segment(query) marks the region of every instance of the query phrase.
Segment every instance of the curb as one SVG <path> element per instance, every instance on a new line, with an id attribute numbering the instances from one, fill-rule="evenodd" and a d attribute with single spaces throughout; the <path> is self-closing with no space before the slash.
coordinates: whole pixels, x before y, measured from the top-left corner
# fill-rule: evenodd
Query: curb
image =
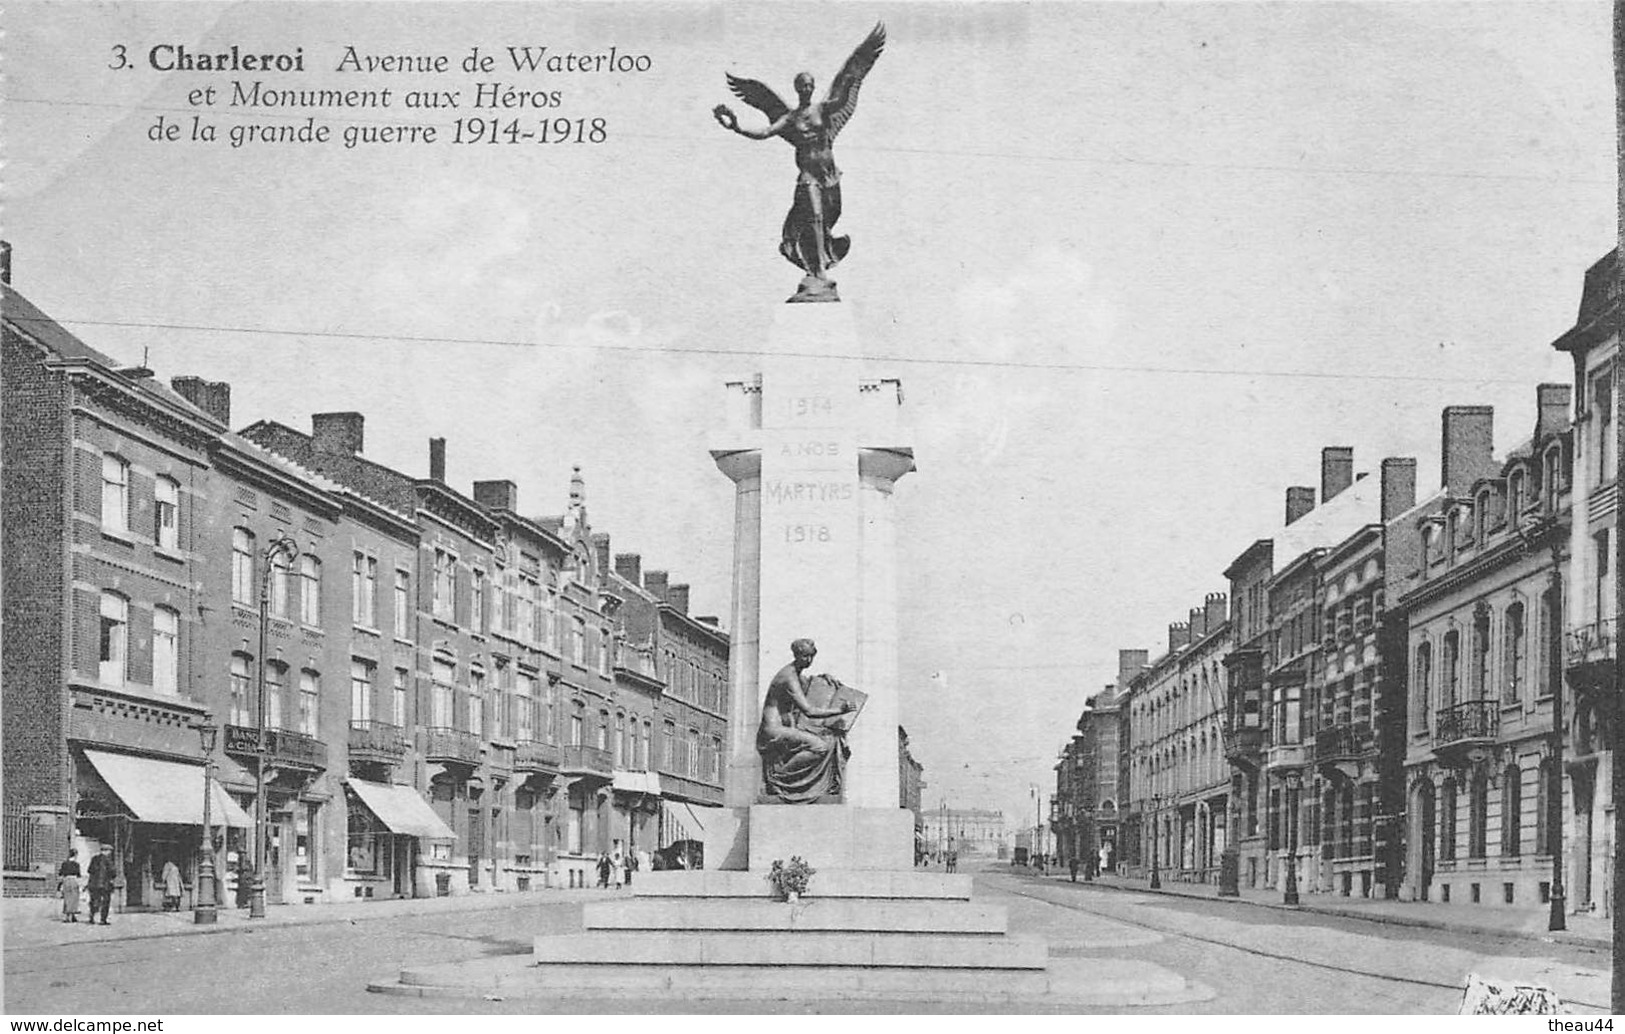
<path id="1" fill-rule="evenodd" d="M 1325 915 L 1358 920 L 1378 924 L 1498 937 L 1511 940 L 1532 940 L 1598 948 L 1611 948 L 1612 942 L 1610 938 L 1566 931 L 1552 931 L 1536 934 L 1499 927 L 1421 917 L 1401 916 L 1311 904 L 1288 905 L 1281 902 L 1257 901 L 1242 897 L 1188 894 L 1179 891 L 1096 880 L 1087 882 L 1088 886 L 1122 892 L 1128 892 L 1199 901 L 1250 906 L 1294 913 Z M 1051 877 L 1027 877 L 1042 882 L 1050 881 Z"/>
<path id="2" fill-rule="evenodd" d="M 32 944 L 5 944 L 4 953 L 31 952 L 90 944 L 106 944 L 183 937 L 254 933 L 295 927 L 330 926 L 443 914 L 456 915 L 543 904 L 570 904 L 601 899 L 599 895 L 527 901 L 527 894 L 497 895 L 488 903 L 482 902 L 474 907 L 391 910 L 357 916 L 343 915 L 318 915 L 308 919 L 302 917 L 264 922 L 246 921 L 240 924 L 191 926 L 185 925 L 171 929 L 81 940 L 54 941 Z M 322 905 L 300 907 L 320 910 Z"/>

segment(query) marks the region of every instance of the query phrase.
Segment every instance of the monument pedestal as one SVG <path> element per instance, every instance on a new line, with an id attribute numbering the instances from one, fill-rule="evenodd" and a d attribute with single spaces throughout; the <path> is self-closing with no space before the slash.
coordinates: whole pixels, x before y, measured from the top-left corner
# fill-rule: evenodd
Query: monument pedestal
<path id="1" fill-rule="evenodd" d="M 765 874 L 775 860 L 787 861 L 793 856 L 801 857 L 821 873 L 826 870 L 895 870 L 897 858 L 911 859 L 914 847 L 913 812 L 897 808 L 866 808 L 844 805 L 756 805 L 749 809 L 748 866 L 752 874 Z"/>

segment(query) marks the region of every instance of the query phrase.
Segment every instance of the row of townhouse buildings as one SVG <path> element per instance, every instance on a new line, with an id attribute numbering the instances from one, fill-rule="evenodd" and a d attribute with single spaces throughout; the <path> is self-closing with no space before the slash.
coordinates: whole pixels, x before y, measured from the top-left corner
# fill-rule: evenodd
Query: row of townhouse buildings
<path id="1" fill-rule="evenodd" d="M 120 908 L 153 907 L 164 862 L 178 863 L 191 896 L 208 786 L 212 848 L 228 894 L 246 895 L 261 808 L 267 900 L 294 903 L 589 885 L 597 855 L 617 849 L 651 863 L 698 864 L 706 806 L 721 804 L 729 640 L 716 619 L 689 614 L 688 590 L 591 529 L 579 467 L 562 516 L 525 517 L 512 481 L 478 481 L 467 496 L 448 482 L 444 439 L 430 440 L 428 477 L 417 477 L 366 459 L 361 413 L 316 413 L 309 434 L 269 420 L 232 432 L 229 385 L 179 376 L 166 387 L 146 368 L 125 366 L 84 344 L 4 283 L 3 508 L 3 758 L 6 891 L 41 891 L 70 846 L 85 857 L 110 843 L 121 866 Z M 216 747 L 206 760 L 199 728 L 216 726 Z"/>
<path id="2" fill-rule="evenodd" d="M 1617 254 L 1609 254 L 1586 273 L 1577 322 L 1551 345 L 1573 359 L 1573 383 L 1538 385 L 1530 436 L 1503 456 L 1493 454 L 1494 414 L 1488 406 L 1450 406 L 1442 413 L 1439 487 L 1419 494 L 1414 458 L 1384 458 L 1375 478 L 1356 473 L 1352 449 L 1323 449 L 1320 485 L 1287 488 L 1283 526 L 1241 548 L 1222 576 L 1227 584 L 1170 627 L 1165 652 L 1121 651 L 1118 679 L 1088 700 L 1056 765 L 1058 787 L 1051 812 L 1061 859 L 1098 860 L 1108 844 L 1111 867 L 1132 875 L 1351 896 L 1376 896 L 1490 906 L 1548 905 L 1561 887 L 1569 911 L 1609 909 L 1605 862 L 1612 759 L 1608 731 L 1618 639 L 1616 604 L 1618 323 Z"/>

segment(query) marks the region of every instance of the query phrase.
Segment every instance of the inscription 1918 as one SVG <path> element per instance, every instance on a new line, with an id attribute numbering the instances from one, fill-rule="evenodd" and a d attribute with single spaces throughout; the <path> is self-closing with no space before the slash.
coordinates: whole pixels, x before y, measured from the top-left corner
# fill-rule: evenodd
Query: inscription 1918
<path id="1" fill-rule="evenodd" d="M 833 539 L 828 525 L 820 524 L 788 524 L 783 526 L 784 541 L 791 544 L 808 543 L 828 543 Z"/>

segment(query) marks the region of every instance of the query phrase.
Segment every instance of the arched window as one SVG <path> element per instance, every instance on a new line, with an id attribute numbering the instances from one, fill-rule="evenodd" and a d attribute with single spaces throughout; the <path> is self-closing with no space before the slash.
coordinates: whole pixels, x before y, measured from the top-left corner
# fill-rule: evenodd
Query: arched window
<path id="1" fill-rule="evenodd" d="M 1518 857 L 1521 853 L 1522 787 L 1522 773 L 1517 764 L 1509 764 L 1504 771 L 1502 777 L 1501 854 L 1506 857 Z"/>
<path id="2" fill-rule="evenodd" d="M 1518 470 L 1511 474 L 1508 481 L 1508 524 L 1513 527 L 1517 525 L 1525 504 L 1526 484 L 1526 477 L 1522 471 Z"/>
<path id="3" fill-rule="evenodd" d="M 129 464 L 121 457 L 111 452 L 102 454 L 101 521 L 103 529 L 116 532 L 127 532 L 129 528 Z"/>
<path id="4" fill-rule="evenodd" d="M 128 678 L 128 638 L 129 604 L 125 597 L 117 593 L 104 591 L 100 598 L 100 609 L 98 673 L 99 680 L 106 685 L 123 686 Z"/>
<path id="5" fill-rule="evenodd" d="M 178 694 L 178 658 L 179 612 L 161 605 L 154 608 L 153 617 L 152 662 L 152 683 L 155 691 L 170 695 Z"/>
<path id="6" fill-rule="evenodd" d="M 610 720 L 608 710 L 601 710 L 598 723 L 596 745 L 599 750 L 610 750 L 609 738 Z"/>
<path id="7" fill-rule="evenodd" d="M 618 712 L 615 717 L 615 733 L 613 743 L 613 765 L 617 768 L 623 768 L 627 766 L 629 755 L 625 748 L 626 724 L 625 714 Z"/>

